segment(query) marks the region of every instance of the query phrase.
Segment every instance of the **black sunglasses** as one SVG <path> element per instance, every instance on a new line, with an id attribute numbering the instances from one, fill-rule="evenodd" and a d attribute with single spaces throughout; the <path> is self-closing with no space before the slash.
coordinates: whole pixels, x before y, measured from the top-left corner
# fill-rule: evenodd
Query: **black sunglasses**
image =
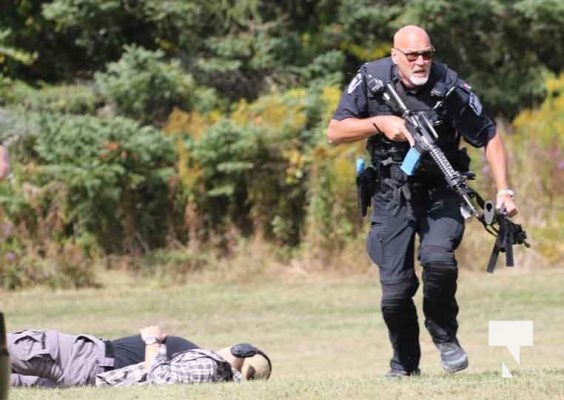
<path id="1" fill-rule="evenodd" d="M 267 355 L 259 349 L 252 345 L 247 343 L 241 343 L 235 345 L 231 347 L 231 354 L 236 357 L 242 358 L 246 358 L 255 356 L 255 355 L 259 354 L 264 357 L 267 361 L 269 366 L 270 375 L 272 371 L 272 366 L 271 361 Z"/>
<path id="2" fill-rule="evenodd" d="M 393 48 L 403 54 L 409 62 L 413 62 L 417 60 L 419 56 L 422 56 L 424 60 L 428 61 L 432 59 L 435 52 L 435 49 L 417 52 L 418 51 L 412 52 L 405 52 L 398 48 Z"/>

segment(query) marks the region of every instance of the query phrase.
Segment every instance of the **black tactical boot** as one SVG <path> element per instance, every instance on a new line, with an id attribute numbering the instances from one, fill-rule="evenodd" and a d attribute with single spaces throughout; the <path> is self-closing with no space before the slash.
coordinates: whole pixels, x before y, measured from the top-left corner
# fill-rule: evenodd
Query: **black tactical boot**
<path id="1" fill-rule="evenodd" d="M 460 371 L 468 367 L 468 358 L 466 353 L 459 343 L 457 339 L 451 342 L 441 343 L 435 344 L 439 350 L 441 354 L 441 363 L 443 368 L 446 372 L 453 373 Z"/>

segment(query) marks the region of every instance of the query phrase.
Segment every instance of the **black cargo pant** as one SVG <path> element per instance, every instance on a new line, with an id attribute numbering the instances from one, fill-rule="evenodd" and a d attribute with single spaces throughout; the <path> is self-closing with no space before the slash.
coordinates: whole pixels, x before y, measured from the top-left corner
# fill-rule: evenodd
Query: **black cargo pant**
<path id="1" fill-rule="evenodd" d="M 451 342 L 456 336 L 458 327 L 457 319 L 458 307 L 455 297 L 458 272 L 454 251 L 460 243 L 464 230 L 464 219 L 461 214 L 459 200 L 455 194 L 448 189 L 444 188 L 418 194 L 412 198 L 408 205 L 404 198 L 401 205 L 392 203 L 388 196 L 376 194 L 373 199 L 372 225 L 367 240 L 367 250 L 372 261 L 378 265 L 382 290 L 381 309 L 388 331 L 393 350 L 393 356 L 390 364 L 392 369 L 410 372 L 418 368 L 420 359 L 419 328 L 417 314 L 413 298 L 420 284 L 414 269 L 414 251 L 416 234 L 420 237 L 418 259 L 423 268 L 422 276 L 423 284 L 423 308 L 425 319 L 425 325 L 435 343 Z"/>

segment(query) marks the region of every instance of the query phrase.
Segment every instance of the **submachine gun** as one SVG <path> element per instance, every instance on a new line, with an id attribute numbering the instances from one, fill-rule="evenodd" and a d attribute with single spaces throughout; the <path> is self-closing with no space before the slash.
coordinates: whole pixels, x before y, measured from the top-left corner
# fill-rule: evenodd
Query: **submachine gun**
<path id="1" fill-rule="evenodd" d="M 422 154 L 428 153 L 443 174 L 448 186 L 458 194 L 462 200 L 462 211 L 467 217 L 472 216 L 479 220 L 485 229 L 496 238 L 487 267 L 487 272 L 493 273 L 500 252 L 506 252 L 506 267 L 514 267 L 513 252 L 513 245 L 521 244 L 528 248 L 527 237 L 526 233 L 521 226 L 511 221 L 504 209 L 497 210 L 494 204 L 490 201 L 486 201 L 473 189 L 467 184 L 467 180 L 474 178 L 472 173 L 460 173 L 453 168 L 443 152 L 436 143 L 438 135 L 424 112 L 416 112 L 407 108 L 405 104 L 395 89 L 393 83 L 384 84 L 383 93 L 384 99 L 392 104 L 401 114 L 415 142 L 414 146 L 410 148 L 400 168 L 408 175 L 412 175 L 417 166 Z"/>

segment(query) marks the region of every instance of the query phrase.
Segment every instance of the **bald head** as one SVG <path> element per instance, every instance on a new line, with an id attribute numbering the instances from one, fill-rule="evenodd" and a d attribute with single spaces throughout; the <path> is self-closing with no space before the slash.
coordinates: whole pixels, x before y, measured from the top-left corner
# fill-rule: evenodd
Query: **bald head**
<path id="1" fill-rule="evenodd" d="M 423 29 L 415 25 L 408 25 L 401 28 L 395 33 L 393 46 L 396 48 L 405 49 L 417 49 L 428 48 L 432 47 L 431 41 L 426 31 Z"/>
<path id="2" fill-rule="evenodd" d="M 429 36 L 426 31 L 419 27 L 414 25 L 407 25 L 398 30 L 394 36 L 394 44 L 391 53 L 392 62 L 396 65 L 398 75 L 406 87 L 412 88 L 424 85 L 428 80 L 432 64 L 432 59 L 434 50 Z"/>

